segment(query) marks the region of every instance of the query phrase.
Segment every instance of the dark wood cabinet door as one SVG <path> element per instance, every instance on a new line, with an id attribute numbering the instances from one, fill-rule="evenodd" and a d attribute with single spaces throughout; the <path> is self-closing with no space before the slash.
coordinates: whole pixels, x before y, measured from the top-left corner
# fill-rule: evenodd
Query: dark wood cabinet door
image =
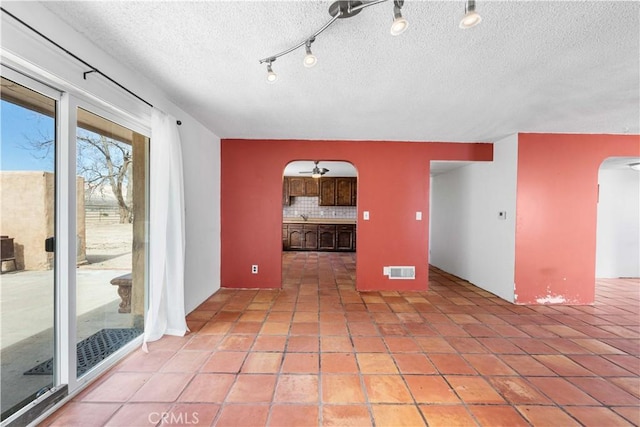
<path id="1" fill-rule="evenodd" d="M 304 236 L 304 249 L 309 250 L 318 250 L 318 225 L 313 226 L 304 226 L 303 230 Z"/>
<path id="2" fill-rule="evenodd" d="M 357 178 L 352 178 L 352 195 L 351 206 L 357 206 Z"/>
<path id="3" fill-rule="evenodd" d="M 319 194 L 319 182 L 318 184 L 319 179 L 313 178 L 304 178 L 304 195 L 308 197 L 317 197 Z"/>
<path id="4" fill-rule="evenodd" d="M 288 239 L 289 249 L 305 249 L 305 238 L 302 226 L 296 226 L 289 224 L 288 227 Z"/>
<path id="5" fill-rule="evenodd" d="M 290 205 L 289 186 L 289 180 L 286 176 L 283 179 L 283 186 L 282 205 L 284 206 L 288 206 Z"/>
<path id="6" fill-rule="evenodd" d="M 319 178 L 319 206 L 336 206 L 336 180 L 333 178 Z"/>
<path id="7" fill-rule="evenodd" d="M 355 248 L 355 227 L 352 225 L 337 225 L 336 240 L 336 250 L 343 251 L 353 251 Z"/>
<path id="8" fill-rule="evenodd" d="M 305 196 L 305 177 L 289 177 L 289 196 L 293 197 L 298 196 Z"/>
<path id="9" fill-rule="evenodd" d="M 352 194 L 353 178 L 336 178 L 335 190 L 336 196 L 336 206 L 352 206 Z"/>
<path id="10" fill-rule="evenodd" d="M 283 250 L 288 250 L 289 248 L 289 241 L 288 228 L 287 224 L 283 224 L 282 227 L 282 235 L 283 247 L 282 245 Z"/>
<path id="11" fill-rule="evenodd" d="M 331 251 L 336 250 L 336 226 L 330 225 L 318 225 L 318 249 Z"/>

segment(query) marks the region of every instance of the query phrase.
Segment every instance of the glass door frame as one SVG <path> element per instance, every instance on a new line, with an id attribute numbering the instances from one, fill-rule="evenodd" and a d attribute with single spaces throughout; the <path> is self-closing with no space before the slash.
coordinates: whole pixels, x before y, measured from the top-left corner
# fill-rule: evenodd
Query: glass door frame
<path id="1" fill-rule="evenodd" d="M 70 84 L 54 78 L 43 70 L 15 62 L 3 56 L 1 66 L 2 76 L 17 83 L 56 100 L 55 131 L 55 208 L 54 297 L 54 372 L 52 388 L 0 423 L 0 427 L 18 420 L 29 423 L 46 414 L 54 407 L 65 402 L 127 354 L 142 344 L 142 336 L 131 341 L 80 378 L 76 377 L 76 326 L 76 250 L 76 151 L 77 109 L 81 108 L 128 128 L 150 139 L 150 117 L 138 117 L 103 101 Z M 145 274 L 145 314 L 148 308 L 148 274 Z M 147 252 L 145 263 L 147 272 L 149 265 Z M 123 105 L 127 104 L 128 99 L 124 98 Z M 145 220 L 148 229 L 148 216 Z M 145 204 L 149 197 L 147 192 Z M 149 144 L 148 152 L 152 151 Z"/>
<path id="2" fill-rule="evenodd" d="M 95 379 L 123 355 L 128 354 L 132 348 L 139 347 L 142 342 L 142 335 L 128 343 L 79 378 L 76 374 L 77 364 L 76 344 L 77 340 L 77 282 L 76 267 L 77 241 L 76 237 L 77 227 L 76 209 L 77 203 L 76 181 L 77 151 L 78 109 L 82 109 L 95 115 L 129 129 L 150 139 L 150 133 L 147 129 L 140 127 L 137 123 L 98 104 L 87 99 L 64 93 L 63 98 L 68 97 L 66 107 L 68 111 L 67 124 L 68 135 L 65 140 L 66 150 L 64 154 L 68 160 L 68 167 L 65 173 L 65 182 L 67 194 L 65 218 L 67 219 L 65 240 L 67 245 L 66 252 L 67 274 L 66 278 L 68 285 L 68 305 L 65 309 L 65 320 L 69 332 L 67 336 L 68 340 L 63 343 L 68 350 L 68 364 L 65 366 L 70 393 L 72 393 Z M 148 250 L 145 256 L 145 293 L 145 300 L 144 313 L 148 311 Z M 148 191 L 145 191 L 145 202 L 148 207 Z M 147 165 L 146 171 L 147 179 L 149 170 Z M 148 229 L 145 235 L 148 240 Z M 148 217 L 144 222 L 148 224 Z"/>
<path id="3" fill-rule="evenodd" d="M 61 284 L 65 281 L 61 280 L 60 261 L 61 252 L 56 247 L 53 253 L 53 305 L 53 350 L 52 354 L 53 360 L 53 375 L 51 388 L 45 392 L 37 394 L 31 402 L 18 410 L 1 423 L 4 424 L 22 416 L 27 408 L 41 404 L 52 405 L 51 401 L 55 402 L 65 396 L 68 392 L 66 379 L 62 367 L 66 365 L 66 354 L 60 351 L 61 325 L 61 316 L 63 304 L 61 290 Z M 53 232 L 54 242 L 59 241 L 61 213 L 59 202 L 62 196 L 60 184 L 61 160 L 61 122 L 63 114 L 63 93 L 56 89 L 33 78 L 4 65 L 6 64 L 1 64 L 1 73 L 3 77 L 55 101 L 56 105 L 54 119 L 55 132 L 54 143 L 54 228 Z"/>
<path id="4" fill-rule="evenodd" d="M 76 374 L 77 362 L 76 348 L 77 336 L 77 295 L 76 264 L 77 244 L 76 233 L 77 227 L 76 214 L 77 198 L 76 187 L 77 145 L 76 141 L 78 117 L 78 109 L 82 109 L 125 127 L 150 139 L 150 131 L 130 118 L 104 106 L 86 97 L 65 92 L 62 96 L 63 109 L 65 110 L 65 121 L 61 127 L 63 131 L 64 149 L 60 157 L 66 161 L 64 172 L 60 174 L 60 185 L 64 186 L 65 200 L 61 204 L 60 216 L 64 223 L 60 222 L 61 230 L 65 230 L 64 239 L 64 247 L 59 249 L 65 254 L 61 261 L 61 273 L 64 272 L 65 289 L 61 289 L 64 295 L 68 295 L 67 301 L 61 305 L 61 323 L 66 333 L 60 344 L 66 351 L 65 366 L 61 366 L 61 371 L 71 394 L 80 389 L 100 375 L 124 355 L 142 343 L 142 336 L 135 339 L 114 353 L 85 374 L 78 378 Z M 148 289 L 147 274 L 145 274 L 145 290 Z M 145 292 L 145 314 L 147 309 L 147 292 Z M 148 270 L 148 258 L 145 263 Z"/>

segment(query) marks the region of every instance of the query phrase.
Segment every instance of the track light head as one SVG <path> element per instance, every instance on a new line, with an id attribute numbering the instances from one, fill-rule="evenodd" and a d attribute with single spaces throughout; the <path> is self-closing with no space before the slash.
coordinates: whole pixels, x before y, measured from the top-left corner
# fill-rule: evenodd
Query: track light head
<path id="1" fill-rule="evenodd" d="M 277 79 L 278 78 L 276 73 L 272 70 L 272 68 L 271 64 L 273 60 L 269 60 L 268 62 L 267 60 L 267 82 L 270 83 L 274 83 Z"/>
<path id="2" fill-rule="evenodd" d="M 317 61 L 317 57 L 312 53 L 310 47 L 313 40 L 308 40 L 306 43 L 306 54 L 304 58 L 303 63 L 305 67 L 310 68 L 316 65 Z"/>
<path id="3" fill-rule="evenodd" d="M 475 0 L 468 0 L 465 9 L 465 14 L 460 22 L 459 27 L 462 29 L 466 29 L 471 28 L 475 26 L 480 23 L 482 19 L 480 15 L 475 11 Z"/>
<path id="4" fill-rule="evenodd" d="M 391 27 L 390 31 L 391 35 L 396 36 L 402 34 L 407 29 L 409 24 L 407 20 L 403 18 L 401 12 L 401 8 L 403 4 L 403 0 L 394 0 L 394 20 Z"/>

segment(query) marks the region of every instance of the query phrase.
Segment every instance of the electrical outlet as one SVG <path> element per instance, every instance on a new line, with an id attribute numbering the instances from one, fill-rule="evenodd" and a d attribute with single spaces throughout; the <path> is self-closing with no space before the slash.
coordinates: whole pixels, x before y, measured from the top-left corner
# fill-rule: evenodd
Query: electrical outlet
<path id="1" fill-rule="evenodd" d="M 251 270 L 252 274 L 258 274 L 258 265 L 252 265 Z"/>
<path id="2" fill-rule="evenodd" d="M 498 218 L 502 220 L 506 220 L 507 216 L 507 212 L 505 211 L 500 211 L 498 214 Z"/>

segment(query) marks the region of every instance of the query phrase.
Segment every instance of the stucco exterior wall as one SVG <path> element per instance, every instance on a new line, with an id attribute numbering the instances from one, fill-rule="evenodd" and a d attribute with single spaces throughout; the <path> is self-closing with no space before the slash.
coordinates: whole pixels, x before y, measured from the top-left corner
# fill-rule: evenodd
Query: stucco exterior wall
<path id="1" fill-rule="evenodd" d="M 14 248 L 16 259 L 16 266 L 18 270 L 45 270 L 53 268 L 53 254 L 44 251 L 44 242 L 46 238 L 54 235 L 55 219 L 55 178 L 53 173 L 38 171 L 2 171 L 0 175 L 0 234 L 14 238 Z M 79 244 L 78 253 L 78 261 L 83 261 L 86 255 L 85 234 L 84 183 L 82 178 L 77 177 L 77 215 Z M 14 268 L 12 263 L 5 263 L 2 267 Z"/>

